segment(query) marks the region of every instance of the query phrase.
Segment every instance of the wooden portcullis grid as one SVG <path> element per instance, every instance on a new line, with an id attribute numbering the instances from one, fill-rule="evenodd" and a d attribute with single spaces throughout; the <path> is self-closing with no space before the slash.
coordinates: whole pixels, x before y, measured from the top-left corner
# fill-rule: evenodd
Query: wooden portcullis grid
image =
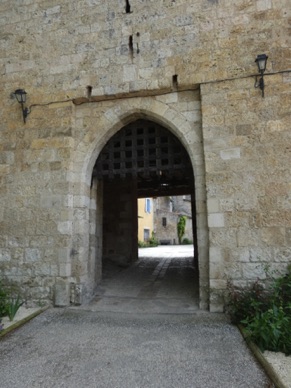
<path id="1" fill-rule="evenodd" d="M 188 155 L 185 149 L 177 138 L 169 131 L 158 124 L 147 120 L 138 120 L 123 128 L 111 138 L 102 151 L 95 165 L 93 175 L 100 179 L 121 179 L 130 178 L 137 179 L 138 185 L 138 196 L 152 196 L 158 193 L 165 195 L 170 191 L 172 195 L 177 194 L 177 190 L 181 194 L 190 194 L 192 189 L 193 175 L 191 163 Z"/>

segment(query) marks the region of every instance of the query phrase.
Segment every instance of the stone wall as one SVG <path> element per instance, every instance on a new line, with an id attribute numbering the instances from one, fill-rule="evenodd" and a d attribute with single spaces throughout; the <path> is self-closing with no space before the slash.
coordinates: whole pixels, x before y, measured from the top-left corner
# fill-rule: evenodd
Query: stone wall
<path id="1" fill-rule="evenodd" d="M 258 278 L 263 280 L 266 276 L 264 268 L 270 265 L 270 270 L 284 272 L 291 261 L 290 229 L 291 223 L 291 171 L 289 167 L 291 159 L 290 105 L 291 99 L 291 78 L 284 73 L 266 77 L 266 95 L 264 99 L 258 97 L 249 80 L 227 81 L 214 85 L 203 85 L 202 90 L 202 105 L 207 197 L 208 221 L 210 233 L 210 288 L 225 288 L 227 279 L 232 279 L 235 285 L 244 286 Z"/>
<path id="2" fill-rule="evenodd" d="M 178 234 L 177 233 L 177 223 L 181 215 L 186 215 L 186 222 L 185 233 L 183 239 L 187 238 L 189 240 L 193 243 L 193 233 L 192 220 L 191 201 L 182 199 L 185 196 L 174 196 L 172 197 L 160 197 L 155 199 L 154 202 L 155 211 L 154 218 L 154 223 L 155 235 L 158 240 L 161 244 L 179 244 Z M 163 223 L 163 218 L 165 218 L 165 226 Z"/>
<path id="3" fill-rule="evenodd" d="M 257 266 L 260 259 L 283 271 L 290 258 L 291 233 L 290 210 L 290 153 L 291 49 L 290 34 L 291 8 L 288 0 L 165 0 L 155 1 L 131 0 L 131 13 L 126 13 L 124 0 L 86 0 L 74 2 L 67 0 L 25 0 L 18 3 L 2 0 L 0 6 L 0 89 L 2 94 L 0 133 L 0 260 L 1 276 L 20 283 L 31 299 L 52 298 L 56 281 L 84 283 L 89 296 L 101 274 L 100 255 L 102 251 L 102 196 L 100 186 L 91 186 L 93 166 L 104 145 L 123 126 L 138 118 L 152 119 L 169 129 L 179 138 L 189 154 L 194 169 L 200 274 L 200 291 L 201 307 L 208 306 L 209 281 L 211 293 L 211 307 L 213 311 L 221 310 L 223 303 L 219 296 L 229 278 L 242 285 L 264 274 Z M 254 61 L 257 55 L 264 52 L 269 55 L 265 81 L 265 99 L 254 86 L 256 69 Z M 20 106 L 10 93 L 19 88 L 25 88 L 31 113 L 23 125 Z M 100 275 L 89 273 L 94 267 Z"/>
<path id="4" fill-rule="evenodd" d="M 155 228 L 156 232 L 155 235 L 161 245 L 170 244 L 174 245 L 179 244 L 179 241 L 177 233 L 177 223 L 179 219 L 179 214 L 162 210 L 157 210 L 155 217 Z M 192 223 L 192 218 L 187 217 L 186 222 L 185 233 L 182 240 L 187 238 L 189 241 L 193 242 Z M 163 218 L 167 219 L 166 220 L 166 226 L 163 225 Z"/>
<path id="5" fill-rule="evenodd" d="M 16 5 L 7 0 L 3 0 L 0 5 L 1 17 L 1 69 L 3 90 L 7 97 L 4 101 L 4 122 L 9 125 L 19 117 L 19 110 L 13 100 L 9 101 L 9 94 L 18 87 L 24 87 L 29 94 L 29 104 L 44 104 L 86 95 L 86 85 L 92 85 L 94 95 L 125 93 L 133 91 L 162 89 L 172 87 L 172 75 L 177 75 L 178 86 L 186 86 L 231 78 L 243 78 L 255 73 L 254 60 L 257 54 L 266 51 L 270 57 L 267 71 L 283 71 L 291 68 L 289 31 L 291 14 L 289 0 L 259 0 L 255 1 L 243 0 L 188 0 L 132 1 L 131 13 L 125 13 L 125 0 L 88 0 L 73 2 L 68 0 L 38 1 L 26 0 Z M 43 111 L 40 106 L 33 109 Z M 132 49 L 129 43 L 132 36 Z"/>

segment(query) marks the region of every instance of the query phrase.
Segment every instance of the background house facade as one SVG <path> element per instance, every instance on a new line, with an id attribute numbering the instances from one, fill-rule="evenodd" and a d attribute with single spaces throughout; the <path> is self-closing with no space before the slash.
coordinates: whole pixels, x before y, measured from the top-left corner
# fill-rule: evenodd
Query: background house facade
<path id="1" fill-rule="evenodd" d="M 151 198 L 142 198 L 138 199 L 138 241 L 143 242 L 148 242 L 151 237 L 152 237 L 152 233 L 154 232 L 154 218 L 153 199 Z"/>
<path id="2" fill-rule="evenodd" d="M 177 224 L 181 216 L 186 216 L 186 222 L 185 233 L 182 239 L 186 239 L 190 242 L 193 242 L 193 235 L 192 216 L 191 201 L 190 196 L 182 196 L 158 197 L 154 199 L 154 224 L 155 236 L 161 245 L 166 244 L 174 245 L 179 244 L 177 229 Z"/>
<path id="3" fill-rule="evenodd" d="M 2 97 L 0 131 L 0 263 L 1 279 L 18 283 L 31 299 L 49 299 L 60 305 L 70 304 L 70 288 L 72 284 L 81 285 L 85 299 L 91 296 L 102 275 L 102 257 L 128 263 L 137 259 L 137 198 L 159 195 L 191 195 L 193 223 L 196 237 L 195 248 L 198 255 L 200 307 L 216 311 L 223 310 L 223 295 L 228 279 L 241 286 L 247 285 L 258 277 L 264 278 L 264 263 L 282 272 L 290 261 L 291 249 L 291 150 L 290 146 L 291 98 L 291 44 L 290 31 L 291 9 L 290 0 L 192 0 L 130 1 L 130 13 L 126 9 L 124 0 L 90 0 L 78 1 L 62 0 L 14 2 L 3 0 L 0 5 L 0 88 Z M 254 86 L 258 72 L 254 59 L 263 52 L 269 56 L 265 78 L 265 98 Z M 27 106 L 30 112 L 24 124 L 20 105 L 12 92 L 20 88 L 27 92 Z M 161 142 L 153 148 L 151 130 Z M 150 140 L 146 145 L 138 129 Z M 128 132 L 133 149 L 126 146 Z M 117 165 L 109 168 L 107 162 L 113 159 Z M 144 152 L 154 152 L 154 159 L 149 154 L 140 156 Z M 175 148 L 179 148 L 179 158 L 175 156 Z"/>

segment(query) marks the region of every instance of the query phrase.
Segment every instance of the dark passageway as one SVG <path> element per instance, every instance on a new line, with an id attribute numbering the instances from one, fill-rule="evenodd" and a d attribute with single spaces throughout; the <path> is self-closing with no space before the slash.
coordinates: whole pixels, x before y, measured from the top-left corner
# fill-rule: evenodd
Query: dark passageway
<path id="1" fill-rule="evenodd" d="M 122 312 L 161 313 L 189 313 L 198 310 L 198 275 L 193 265 L 193 246 L 178 246 L 166 247 L 160 246 L 156 248 L 144 248 L 139 250 L 139 260 L 128 267 L 122 267 L 110 261 L 105 261 L 103 269 L 103 279 L 101 285 L 98 290 L 96 298 L 92 302 L 94 310 Z"/>
<path id="2" fill-rule="evenodd" d="M 159 312 L 190 312 L 197 309 L 199 302 L 198 250 L 197 241 L 195 188 L 193 170 L 190 157 L 178 138 L 163 126 L 148 120 L 137 120 L 121 128 L 107 143 L 98 157 L 93 170 L 93 177 L 102 182 L 103 192 L 102 281 L 97 291 L 96 308 L 115 311 L 129 311 L 136 309 L 140 311 Z M 138 249 L 137 231 L 138 227 L 138 218 L 137 199 L 156 196 L 171 196 L 174 195 L 187 195 L 191 197 L 193 241 L 195 249 L 191 248 L 185 255 L 177 255 L 174 249 L 178 247 L 173 245 L 173 252 L 164 256 L 162 250 L 158 257 L 152 256 L 154 247 L 150 249 L 147 256 L 140 256 Z"/>

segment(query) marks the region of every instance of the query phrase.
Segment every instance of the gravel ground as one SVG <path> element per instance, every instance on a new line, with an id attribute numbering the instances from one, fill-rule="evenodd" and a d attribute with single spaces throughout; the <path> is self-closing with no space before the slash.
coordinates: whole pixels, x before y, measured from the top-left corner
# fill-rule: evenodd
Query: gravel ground
<path id="1" fill-rule="evenodd" d="M 286 388 L 291 388 L 291 356 L 285 356 L 285 354 L 278 352 L 278 353 L 267 351 L 266 350 L 263 354 L 266 359 L 270 363 L 277 374 L 281 379 L 281 381 L 285 384 Z"/>
<path id="2" fill-rule="evenodd" d="M 272 366 L 281 380 L 285 385 L 286 388 L 291 388 L 291 356 L 286 356 L 282 353 L 278 352 L 278 353 L 268 351 L 264 351 L 263 355 Z M 3 318 L 4 327 L 6 328 L 18 322 L 39 310 L 38 308 L 29 308 L 21 307 L 17 313 L 14 320 L 11 323 L 8 318 Z M 0 347 L 1 350 L 1 344 Z"/>
<path id="3" fill-rule="evenodd" d="M 241 387 L 260 388 L 272 386 L 254 359 L 236 327 L 230 325 L 223 314 L 211 314 L 199 311 L 194 295 L 196 291 L 189 283 L 190 272 L 185 257 L 192 255 L 193 248 L 189 247 L 151 249 L 152 263 L 148 260 L 128 270 L 113 272 L 103 284 L 104 290 L 91 305 L 65 309 L 50 309 L 4 338 L 0 341 L 0 388 L 73 387 L 159 387 L 232 388 Z M 264 356 L 273 367 L 287 388 L 291 388 L 291 358 L 281 353 L 265 352 Z M 21 307 L 12 323 L 4 319 L 5 328 L 38 310 Z M 179 270 L 179 277 L 172 273 L 177 266 Z M 162 251 L 164 259 L 155 263 Z M 140 250 L 148 256 L 149 250 Z M 147 271 L 152 275 L 147 277 Z"/>
<path id="4" fill-rule="evenodd" d="M 1 356 L 0 368 L 1 388 L 24 388 L 81 387 L 116 388 L 141 387 L 164 388 L 237 388 L 266 388 L 272 386 L 248 349 L 237 328 L 229 324 L 223 315 L 204 313 L 178 315 L 170 314 L 133 314 L 111 313 L 71 309 L 49 309 L 11 334 L 4 337 L 0 342 Z"/>

